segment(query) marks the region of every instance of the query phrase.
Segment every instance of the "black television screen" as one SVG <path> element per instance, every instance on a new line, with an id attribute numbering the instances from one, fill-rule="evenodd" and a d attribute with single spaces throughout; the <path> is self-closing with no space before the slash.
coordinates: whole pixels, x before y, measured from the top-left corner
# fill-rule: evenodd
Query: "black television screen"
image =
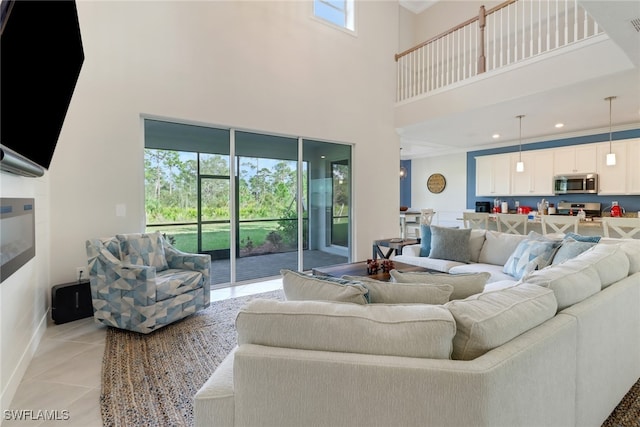
<path id="1" fill-rule="evenodd" d="M 0 144 L 12 150 L 43 167 L 49 168 L 84 58 L 80 29 L 75 1 L 2 1 L 2 23 L 0 39 Z"/>

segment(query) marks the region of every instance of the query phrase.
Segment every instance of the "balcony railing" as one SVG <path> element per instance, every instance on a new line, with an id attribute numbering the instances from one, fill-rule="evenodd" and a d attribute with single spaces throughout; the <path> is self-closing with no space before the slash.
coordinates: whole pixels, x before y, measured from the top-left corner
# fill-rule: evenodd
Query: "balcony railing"
<path id="1" fill-rule="evenodd" d="M 575 0 L 509 0 L 487 11 L 482 5 L 478 15 L 414 47 L 396 55 L 397 69 L 397 102 L 403 101 L 426 94 L 485 72 L 501 68 L 586 39 L 604 32 Z"/>

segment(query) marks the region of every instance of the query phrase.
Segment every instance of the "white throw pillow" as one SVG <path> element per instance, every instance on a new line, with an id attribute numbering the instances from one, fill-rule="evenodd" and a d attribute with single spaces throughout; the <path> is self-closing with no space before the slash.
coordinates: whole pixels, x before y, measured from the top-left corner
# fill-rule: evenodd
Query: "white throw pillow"
<path id="1" fill-rule="evenodd" d="M 283 290 L 287 300 L 317 300 L 347 302 L 359 304 L 367 304 L 368 301 L 367 296 L 368 290 L 359 282 L 350 281 L 327 276 L 314 276 L 290 270 L 283 269 L 281 272 L 283 284 Z"/>
<path id="2" fill-rule="evenodd" d="M 380 281 L 366 277 L 345 275 L 341 277 L 346 280 L 357 281 L 361 282 L 368 290 L 369 303 L 398 304 L 408 304 L 412 303 L 429 304 L 443 304 L 448 302 L 453 291 L 453 286 L 446 284 L 397 283 Z"/>
<path id="3" fill-rule="evenodd" d="M 386 305 L 382 304 L 364 305 L 317 301 L 282 301 L 257 299 L 248 303 L 237 315 L 236 324 L 239 345 L 249 344 L 298 349 L 440 359 L 450 359 L 456 327 L 453 315 L 443 306 L 420 304 L 404 305 Z"/>
<path id="4" fill-rule="evenodd" d="M 462 299 L 474 294 L 481 293 L 490 276 L 488 272 L 465 274 L 429 273 L 430 272 L 401 272 L 397 270 L 391 270 L 390 274 L 392 281 L 400 283 L 444 284 L 448 284 L 453 286 L 453 292 L 449 299 Z"/>
<path id="5" fill-rule="evenodd" d="M 487 292 L 472 296 L 464 300 L 454 301 L 445 304 L 456 320 L 457 330 L 453 343 L 453 351 L 452 358 L 460 360 L 470 360 L 480 356 L 490 350 L 498 347 L 527 331 L 541 324 L 556 315 L 557 305 L 553 291 L 534 285 L 525 284 L 495 291 Z"/>

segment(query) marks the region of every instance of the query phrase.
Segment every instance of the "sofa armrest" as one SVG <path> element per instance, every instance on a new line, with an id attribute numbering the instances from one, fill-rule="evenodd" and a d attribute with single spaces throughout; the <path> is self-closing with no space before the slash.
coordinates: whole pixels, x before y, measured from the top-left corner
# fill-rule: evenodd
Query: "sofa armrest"
<path id="1" fill-rule="evenodd" d="M 403 247 L 402 250 L 401 254 L 404 255 L 414 256 L 419 257 L 420 255 L 421 244 L 416 244 L 414 245 L 408 245 Z"/>
<path id="2" fill-rule="evenodd" d="M 209 254 L 197 254 L 184 252 L 177 249 L 164 240 L 163 241 L 165 256 L 170 269 L 194 270 L 202 273 L 205 284 L 210 284 L 210 279 L 211 257 Z"/>

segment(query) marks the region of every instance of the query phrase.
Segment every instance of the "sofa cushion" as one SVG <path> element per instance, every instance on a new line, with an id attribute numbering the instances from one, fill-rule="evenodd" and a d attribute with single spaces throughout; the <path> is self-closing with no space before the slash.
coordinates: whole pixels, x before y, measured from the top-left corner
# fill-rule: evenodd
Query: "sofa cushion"
<path id="1" fill-rule="evenodd" d="M 557 306 L 554 294 L 551 290 L 533 285 L 524 284 L 504 289 L 475 295 L 463 300 L 450 302 L 445 305 L 453 315 L 456 321 L 457 330 L 453 343 L 453 351 L 452 358 L 460 360 L 470 360 L 480 356 L 490 350 L 500 346 L 521 334 L 541 324 L 556 314 Z"/>
<path id="2" fill-rule="evenodd" d="M 468 264 L 463 264 L 453 267 L 447 271 L 451 274 L 462 274 L 486 272 L 490 274 L 487 284 L 497 281 L 510 280 L 514 282 L 517 281 L 514 277 L 503 272 L 503 267 L 499 265 L 476 263 L 472 263 Z"/>
<path id="3" fill-rule="evenodd" d="M 593 242 L 583 241 L 579 241 L 574 239 L 570 237 L 565 237 L 560 246 L 556 252 L 554 256 L 551 264 L 559 264 L 575 257 L 589 249 L 597 244 Z"/>
<path id="4" fill-rule="evenodd" d="M 168 265 L 165 254 L 161 233 L 156 232 L 154 233 L 143 233 L 117 234 L 116 237 L 120 243 L 123 263 L 144 266 L 152 266 L 156 267 L 156 271 L 162 271 L 168 269 Z"/>
<path id="5" fill-rule="evenodd" d="M 562 310 L 585 299 L 601 290 L 601 280 L 597 270 L 587 262 L 582 261 L 581 257 L 585 255 L 586 252 L 577 257 L 560 264 L 547 266 L 541 270 L 531 272 L 522 278 L 522 282 L 546 287 L 554 291 L 558 305 L 558 310 Z"/>
<path id="6" fill-rule="evenodd" d="M 424 257 L 428 257 L 430 253 L 431 249 L 431 239 L 432 235 L 430 226 L 426 224 L 420 224 L 420 235 L 421 239 L 420 244 L 420 251 L 419 256 Z"/>
<path id="7" fill-rule="evenodd" d="M 156 275 L 156 301 L 162 301 L 193 290 L 202 287 L 202 273 L 198 271 L 183 270 L 175 269 L 166 269 Z"/>
<path id="8" fill-rule="evenodd" d="M 550 264 L 560 241 L 547 239 L 535 232 L 530 232 L 526 239 L 521 241 L 504 265 L 503 272 L 519 279 L 525 274 L 534 270 L 543 268 Z"/>
<path id="9" fill-rule="evenodd" d="M 453 286 L 446 284 L 397 283 L 380 281 L 367 277 L 345 275 L 341 277 L 346 280 L 357 281 L 361 282 L 368 290 L 369 303 L 398 304 L 414 303 L 427 304 L 443 304 L 448 302 L 453 291 Z"/>
<path id="10" fill-rule="evenodd" d="M 478 262 L 483 263 L 504 266 L 511 255 L 515 250 L 519 243 L 528 237 L 525 235 L 519 235 L 503 233 L 495 231 L 487 231 L 485 235 L 485 241 L 479 256 Z"/>
<path id="11" fill-rule="evenodd" d="M 431 225 L 431 249 L 429 255 L 430 258 L 442 259 L 456 261 L 466 263 L 470 262 L 470 249 L 469 244 L 471 229 L 461 229 L 435 226 Z"/>
<path id="12" fill-rule="evenodd" d="M 634 274 L 640 272 L 640 239 L 622 239 L 608 238 L 604 238 L 600 240 L 600 244 L 619 244 L 621 249 L 625 252 L 629 260 L 630 265 L 629 268 L 629 275 Z"/>
<path id="13" fill-rule="evenodd" d="M 448 272 L 452 268 L 457 266 L 466 265 L 466 264 L 459 262 L 455 261 L 438 259 L 427 257 L 420 257 L 408 255 L 400 255 L 394 257 L 394 261 L 405 263 L 443 272 Z"/>
<path id="14" fill-rule="evenodd" d="M 283 269 L 281 271 L 284 293 L 287 300 L 318 300 L 347 302 L 359 304 L 367 304 L 367 289 L 359 282 L 352 281 L 326 276 L 313 276 L 291 270 Z"/>
<path id="15" fill-rule="evenodd" d="M 472 229 L 470 236 L 469 242 L 470 262 L 478 262 L 481 251 L 484 244 L 485 238 L 486 230 L 482 229 Z"/>
<path id="16" fill-rule="evenodd" d="M 589 265 L 596 270 L 601 282 L 601 288 L 605 288 L 629 275 L 629 260 L 625 252 L 621 249 L 621 245 L 600 245 L 598 244 L 574 258 L 563 263 L 570 266 L 575 265 L 577 269 L 584 264 Z"/>
<path id="17" fill-rule="evenodd" d="M 387 305 L 383 304 L 363 305 L 318 301 L 282 301 L 257 299 L 248 303 L 237 315 L 236 324 L 239 345 L 250 344 L 299 349 L 440 359 L 449 359 L 452 349 L 452 342 L 456 329 L 455 322 L 450 312 L 442 306 L 417 304 L 407 305 Z"/>
<path id="18" fill-rule="evenodd" d="M 441 273 L 419 272 L 401 272 L 397 270 L 391 270 L 390 274 L 392 281 L 400 283 L 446 284 L 453 286 L 453 292 L 449 299 L 462 299 L 474 294 L 482 292 L 491 274 L 485 272 L 470 274 L 453 274 Z"/>

